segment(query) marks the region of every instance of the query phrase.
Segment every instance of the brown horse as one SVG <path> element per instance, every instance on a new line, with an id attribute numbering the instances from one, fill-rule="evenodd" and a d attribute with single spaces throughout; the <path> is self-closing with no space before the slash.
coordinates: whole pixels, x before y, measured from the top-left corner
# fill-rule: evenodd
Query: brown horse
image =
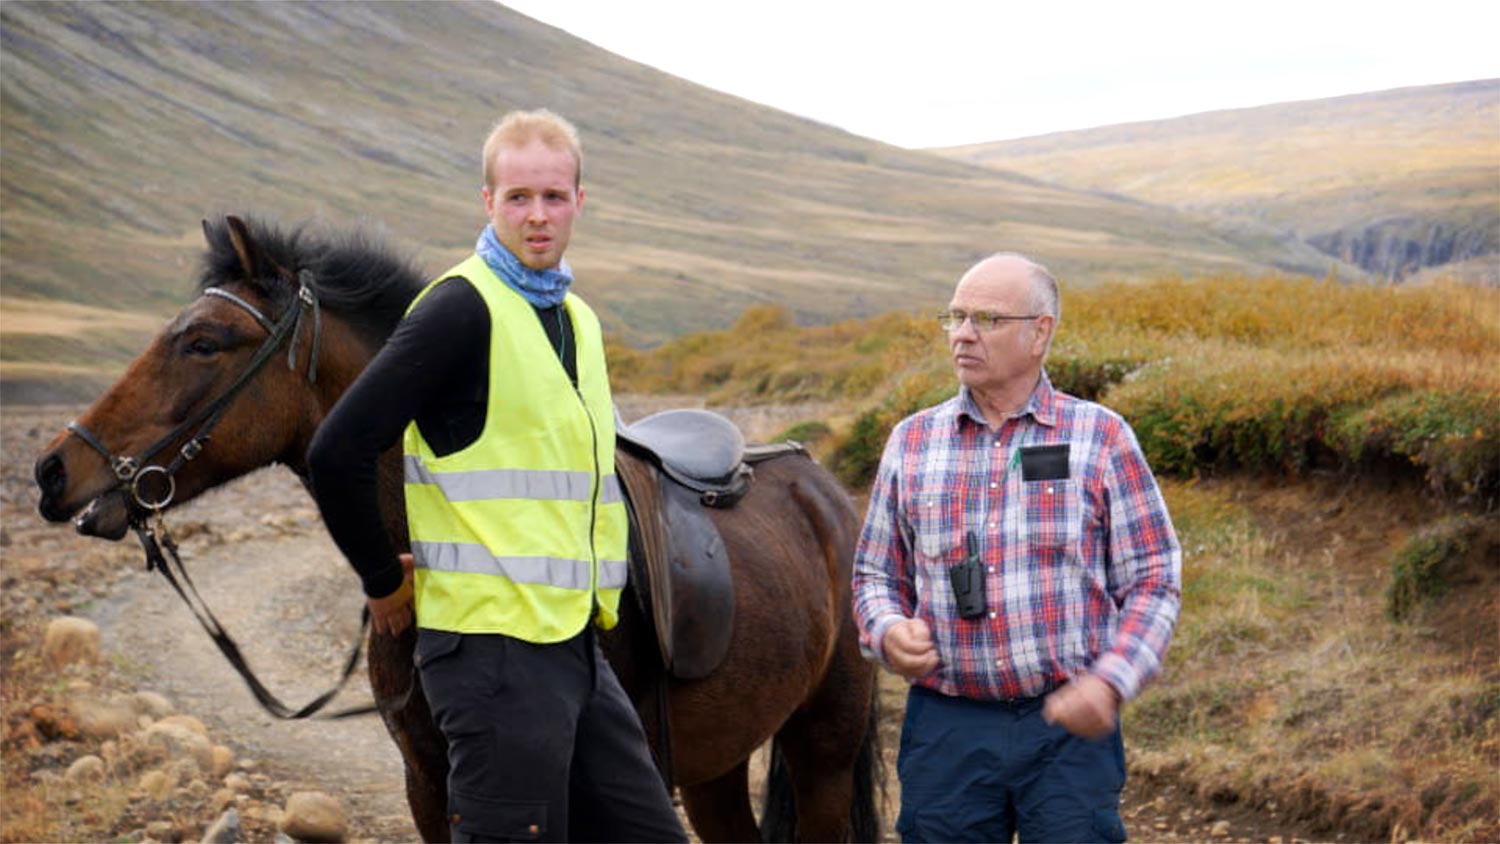
<path id="1" fill-rule="evenodd" d="M 154 506 L 163 510 L 264 465 L 279 462 L 306 479 L 305 451 L 319 423 L 391 332 L 424 281 L 407 263 L 355 232 L 319 236 L 232 217 L 204 227 L 208 243 L 197 299 L 175 317 L 114 386 L 50 444 L 36 464 L 40 514 L 53 522 L 74 518 L 80 532 L 118 540 Z M 790 456 L 760 464 L 751 491 L 734 508 L 711 513 L 730 555 L 735 601 L 729 652 L 720 666 L 704 679 L 685 681 L 667 678 L 648 621 L 628 594 L 620 622 L 605 647 L 657 748 L 661 722 L 668 725 L 671 767 L 693 827 L 704 840 L 759 840 L 747 786 L 748 760 L 757 746 L 775 740 L 769 791 L 791 793 L 794 815 L 777 817 L 778 802 L 769 802 L 762 823 L 768 835 L 796 834 L 813 841 L 874 840 L 879 836 L 873 770 L 877 765 L 873 667 L 859 656 L 850 608 L 850 567 L 857 520 L 849 498 L 828 473 L 807 457 Z M 371 636 L 368 669 L 378 701 L 405 702 L 382 713 L 404 759 L 409 802 L 419 831 L 427 841 L 447 840 L 445 743 L 432 721 L 412 666 L 413 632 Z M 397 547 L 407 549 L 399 454 L 389 454 L 382 466 L 382 511 Z"/>

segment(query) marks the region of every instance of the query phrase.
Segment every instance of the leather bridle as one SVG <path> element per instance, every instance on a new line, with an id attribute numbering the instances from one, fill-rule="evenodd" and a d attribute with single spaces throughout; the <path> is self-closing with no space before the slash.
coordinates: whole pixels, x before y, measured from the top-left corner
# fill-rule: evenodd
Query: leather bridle
<path id="1" fill-rule="evenodd" d="M 219 287 L 207 287 L 202 295 L 224 299 L 247 311 L 269 334 L 246 367 L 224 393 L 209 403 L 136 456 L 120 456 L 108 448 L 98 436 L 74 420 L 66 428 L 101 454 L 114 472 L 117 482 L 111 490 L 128 491 L 133 503 L 126 501 L 128 519 L 144 550 L 148 569 L 161 572 L 249 687 L 259 703 L 271 714 L 283 719 L 306 718 L 322 709 L 342 688 L 358 664 L 370 618 L 368 607 L 363 610 L 360 633 L 345 663 L 341 677 L 333 687 L 296 711 L 284 704 L 259 681 L 238 648 L 201 597 L 181 561 L 178 550 L 161 517 L 175 494 L 175 474 L 202 451 L 213 430 L 236 397 L 290 339 L 288 368 L 297 371 L 302 321 L 310 318 L 312 327 L 307 370 L 308 383 L 315 383 L 322 326 L 320 308 L 309 270 L 298 273 L 295 301 L 275 323 L 247 300 Z M 387 714 L 404 706 L 410 690 L 395 700 L 346 710 L 327 717 L 339 718 L 379 711 Z M 191 435 L 167 465 L 148 462 L 190 431 Z M 159 473 L 166 484 L 159 497 L 148 498 L 141 481 Z"/>
<path id="2" fill-rule="evenodd" d="M 295 303 L 274 323 L 256 307 L 241 297 L 219 287 L 205 288 L 203 295 L 224 299 L 247 311 L 268 333 L 252 360 L 225 392 L 135 456 L 118 455 L 106 446 L 100 438 L 76 420 L 70 421 L 66 428 L 103 456 L 118 479 L 114 489 L 127 490 L 139 510 L 132 509 L 132 524 L 138 521 L 143 512 L 159 513 L 170 504 L 175 494 L 175 475 L 185 464 L 199 455 L 213 430 L 236 397 L 289 339 L 288 366 L 295 372 L 303 318 L 310 315 L 312 330 L 307 376 L 310 383 L 316 383 L 317 361 L 321 337 L 321 315 L 318 299 L 311 284 L 311 273 L 304 269 L 299 275 Z M 151 460 L 191 430 L 191 435 L 167 465 L 151 464 Z M 165 484 L 160 496 L 148 498 L 141 484 L 158 473 Z"/>

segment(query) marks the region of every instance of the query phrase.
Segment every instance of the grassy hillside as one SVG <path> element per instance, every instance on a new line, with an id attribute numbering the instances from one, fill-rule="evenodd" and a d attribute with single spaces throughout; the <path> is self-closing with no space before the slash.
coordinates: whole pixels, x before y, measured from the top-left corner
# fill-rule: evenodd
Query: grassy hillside
<path id="1" fill-rule="evenodd" d="M 682 332 L 727 326 L 745 307 L 776 302 L 805 323 L 876 314 L 945 287 L 977 257 L 1003 247 L 1033 252 L 1080 285 L 1159 271 L 1259 273 L 1275 267 L 1325 273 L 1329 262 L 1303 245 L 1211 229 L 1180 214 L 888 146 L 717 93 L 620 58 L 492 3 L 8 3 L 0 4 L 0 134 L 6 163 L 0 177 L 0 267 L 7 299 L 54 300 L 161 315 L 181 303 L 196 261 L 202 217 L 223 212 L 259 212 L 289 223 L 307 219 L 382 227 L 433 273 L 463 256 L 482 223 L 477 147 L 497 115 L 514 107 L 549 106 L 578 122 L 585 141 L 587 204 L 571 258 L 609 330 L 633 344 L 656 342 Z M 7 311 L 1 377 L 47 374 L 25 360 L 61 338 Z M 94 366 L 118 367 L 119 353 L 103 342 Z"/>
<path id="2" fill-rule="evenodd" d="M 1333 256 L 1356 263 L 1382 278 L 1406 278 L 1434 266 L 1484 259 L 1458 270 L 1474 281 L 1500 282 L 1500 81 L 1495 79 L 1225 111 L 939 150 L 944 155 L 1087 190 L 1102 191 L 1292 233 Z"/>

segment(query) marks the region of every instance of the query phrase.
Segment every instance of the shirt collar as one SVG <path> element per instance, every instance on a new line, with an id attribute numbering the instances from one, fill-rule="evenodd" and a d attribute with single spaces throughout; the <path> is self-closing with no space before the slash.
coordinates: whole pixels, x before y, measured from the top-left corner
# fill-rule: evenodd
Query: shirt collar
<path id="1" fill-rule="evenodd" d="M 1019 413 L 1015 414 L 1015 418 L 1030 416 L 1038 423 L 1050 427 L 1056 426 L 1057 396 L 1044 369 L 1036 386 L 1028 400 Z M 954 418 L 955 425 L 959 424 L 966 415 L 971 421 L 983 426 L 989 425 L 967 386 L 961 384 L 957 395 Z"/>

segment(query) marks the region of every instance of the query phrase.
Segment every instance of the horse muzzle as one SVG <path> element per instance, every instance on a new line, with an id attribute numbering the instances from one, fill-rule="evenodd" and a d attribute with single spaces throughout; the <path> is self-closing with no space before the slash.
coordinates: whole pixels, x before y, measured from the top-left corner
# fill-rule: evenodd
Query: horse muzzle
<path id="1" fill-rule="evenodd" d="M 82 535 L 117 540 L 125 536 L 129 527 L 129 515 L 124 495 L 120 489 L 109 489 L 90 498 L 70 496 L 67 467 L 59 453 L 55 451 L 42 456 L 36 463 L 34 473 L 40 496 L 37 509 L 40 516 L 50 522 L 73 521 L 76 529 Z"/>

